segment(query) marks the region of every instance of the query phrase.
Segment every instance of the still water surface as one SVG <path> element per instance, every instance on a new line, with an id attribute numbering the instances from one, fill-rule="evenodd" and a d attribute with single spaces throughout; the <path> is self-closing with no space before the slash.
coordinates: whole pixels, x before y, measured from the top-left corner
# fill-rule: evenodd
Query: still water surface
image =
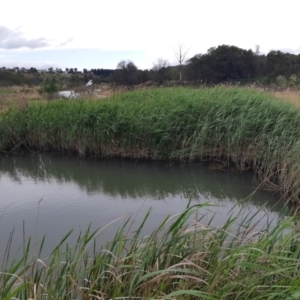
<path id="1" fill-rule="evenodd" d="M 263 190 L 256 190 L 256 185 L 253 181 L 253 174 L 224 170 L 212 170 L 208 164 L 197 163 L 188 165 L 165 162 L 140 162 L 117 160 L 86 159 L 51 155 L 34 155 L 32 156 L 0 156 L 0 253 L 4 251 L 10 233 L 14 230 L 12 247 L 14 252 L 22 243 L 24 229 L 26 240 L 31 235 L 33 242 L 38 243 L 46 234 L 46 246 L 53 249 L 62 237 L 69 229 L 74 228 L 74 238 L 69 241 L 74 243 L 80 230 L 86 230 L 90 223 L 93 229 L 99 228 L 120 217 L 132 215 L 134 222 L 132 229 L 139 224 L 148 210 L 152 207 L 152 212 L 145 228 L 144 234 L 150 233 L 168 214 L 173 215 L 182 212 L 191 200 L 191 204 L 199 204 L 209 202 L 212 206 L 201 209 L 198 216 L 203 216 L 202 222 L 207 224 L 214 215 L 212 226 L 221 226 L 230 214 L 234 216 L 240 212 L 241 206 L 238 202 L 247 199 L 247 204 L 239 220 L 240 221 L 250 212 L 251 216 L 257 213 L 251 221 L 252 225 L 262 219 L 257 225 L 258 230 L 271 220 L 275 222 L 282 207 L 278 202 L 278 197 L 270 192 Z M 124 221 L 124 219 L 112 224 L 101 233 L 101 239 L 106 242 Z"/>

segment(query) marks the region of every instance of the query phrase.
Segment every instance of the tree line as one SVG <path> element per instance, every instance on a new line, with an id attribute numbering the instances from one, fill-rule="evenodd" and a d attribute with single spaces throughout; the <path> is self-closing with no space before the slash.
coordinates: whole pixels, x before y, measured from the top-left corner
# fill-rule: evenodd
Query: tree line
<path id="1" fill-rule="evenodd" d="M 230 81 L 244 83 L 259 82 L 263 84 L 269 84 L 273 83 L 280 84 L 299 85 L 300 73 L 300 54 L 297 55 L 273 50 L 266 55 L 259 52 L 259 46 L 256 47 L 256 51 L 246 50 L 235 46 L 225 45 L 209 48 L 206 53 L 195 55 L 189 59 L 185 60 L 187 53 L 180 44 L 173 54 L 177 60 L 177 65 L 171 66 L 167 60 L 160 58 L 155 62 L 150 70 L 140 70 L 131 60 L 123 60 L 119 62 L 115 69 L 83 69 L 83 72 L 78 72 L 77 68 L 67 68 L 65 72 L 73 75 L 69 82 L 75 84 L 81 81 L 87 82 L 92 79 L 96 83 L 113 83 L 120 85 L 132 86 L 148 82 L 154 82 L 161 85 L 171 81 L 182 82 L 186 82 L 211 85 L 218 84 Z M 27 78 L 20 74 L 12 74 L 5 76 L 5 70 L 1 69 L 1 73 L 0 84 L 5 82 L 20 83 Z M 28 72 L 34 75 L 38 71 L 32 67 Z M 63 73 L 62 69 L 55 69 L 56 73 Z M 31 79 L 32 82 L 38 82 L 38 80 Z"/>
<path id="2" fill-rule="evenodd" d="M 148 81 L 153 81 L 160 84 L 171 80 L 193 82 L 210 85 L 223 83 L 229 81 L 245 83 L 249 83 L 258 81 L 264 84 L 269 84 L 274 83 L 279 84 L 284 83 L 295 84 L 299 85 L 300 73 L 300 54 L 297 55 L 273 50 L 266 55 L 259 52 L 259 45 L 254 53 L 251 49 L 247 50 L 234 46 L 226 45 L 219 45 L 221 46 L 209 48 L 206 54 L 197 54 L 184 62 L 182 58 L 182 54 L 186 55 L 186 52 L 179 51 L 177 54 L 178 66 L 170 66 L 167 60 L 159 59 L 153 65 L 152 70 L 139 70 L 132 61 L 121 61 L 117 66 L 116 70 L 109 70 L 110 81 L 117 84 L 128 85 L 133 85 L 142 83 Z"/>
<path id="3" fill-rule="evenodd" d="M 186 75 L 188 80 L 201 81 L 210 84 L 221 83 L 229 80 L 238 81 L 248 81 L 259 80 L 266 83 L 270 83 L 278 80 L 278 77 L 283 77 L 288 80 L 295 77 L 300 78 L 300 54 L 297 55 L 274 50 L 270 51 L 267 55 L 259 53 L 259 48 L 255 51 L 242 49 L 235 46 L 222 45 L 215 48 L 210 48 L 206 54 L 202 54 L 196 55 L 189 60 L 186 66 Z"/>

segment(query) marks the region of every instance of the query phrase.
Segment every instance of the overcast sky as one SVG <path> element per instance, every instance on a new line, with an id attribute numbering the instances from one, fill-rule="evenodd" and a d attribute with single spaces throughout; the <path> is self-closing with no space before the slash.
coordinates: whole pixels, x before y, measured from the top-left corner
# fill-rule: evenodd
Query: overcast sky
<path id="1" fill-rule="evenodd" d="M 189 57 L 199 53 L 206 53 L 208 48 L 224 44 L 237 46 L 241 48 L 255 50 L 255 45 L 260 45 L 260 52 L 266 54 L 271 50 L 279 50 L 296 54 L 300 53 L 299 24 L 299 16 L 300 0 L 251 0 L 247 1 L 239 0 L 125 0 L 87 0 L 83 1 L 73 0 L 10 0 L 1 2 L 0 33 L 0 67 L 35 67 L 42 70 L 50 67 L 87 69 L 96 68 L 115 68 L 120 60 L 131 60 L 141 69 L 150 69 L 158 58 L 167 59 L 171 64 L 175 64 L 174 49 L 179 43 L 183 43 L 186 49 L 190 49 L 188 53 Z"/>

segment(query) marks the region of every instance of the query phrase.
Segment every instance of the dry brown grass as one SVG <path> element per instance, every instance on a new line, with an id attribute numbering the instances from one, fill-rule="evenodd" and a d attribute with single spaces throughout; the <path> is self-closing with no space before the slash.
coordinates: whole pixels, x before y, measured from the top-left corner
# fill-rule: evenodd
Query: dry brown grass
<path id="1" fill-rule="evenodd" d="M 23 109 L 27 108 L 28 102 L 46 102 L 46 98 L 38 92 L 39 87 L 15 86 L 10 87 L 0 87 L 0 112 L 12 107 Z M 94 86 L 95 93 L 86 95 L 86 98 L 90 100 L 100 100 L 104 98 L 110 97 L 128 90 L 125 86 L 115 86 L 108 84 L 101 84 L 98 86 Z M 297 106 L 300 107 L 300 91 L 287 89 L 283 91 L 269 91 L 269 93 L 279 99 Z M 138 86 L 134 88 L 140 89 L 140 87 Z M 75 91 L 80 92 L 80 90 L 75 89 Z"/>
<path id="2" fill-rule="evenodd" d="M 42 101 L 44 100 L 42 96 L 40 95 L 38 91 L 38 87 L 31 87 L 14 86 L 10 87 L 0 87 L 0 111 L 3 111 L 9 108 L 14 107 L 22 109 L 25 109 L 29 101 Z"/>
<path id="3" fill-rule="evenodd" d="M 278 91 L 274 92 L 270 92 L 272 95 L 279 99 L 284 101 L 295 105 L 299 107 L 300 107 L 300 91 L 293 91 L 289 89 L 288 89 L 281 92 Z"/>
<path id="4" fill-rule="evenodd" d="M 0 87 L 0 112 L 5 110 L 9 108 L 14 108 L 25 109 L 29 102 L 47 102 L 47 96 L 39 93 L 39 87 L 31 87 L 13 86 L 11 87 Z M 93 94 L 83 94 L 86 99 L 93 100 L 97 100 L 105 98 L 112 96 L 114 92 L 110 85 L 101 85 L 98 87 L 94 87 L 95 90 L 98 90 L 98 92 Z M 75 92 L 84 92 L 86 89 L 74 88 Z"/>

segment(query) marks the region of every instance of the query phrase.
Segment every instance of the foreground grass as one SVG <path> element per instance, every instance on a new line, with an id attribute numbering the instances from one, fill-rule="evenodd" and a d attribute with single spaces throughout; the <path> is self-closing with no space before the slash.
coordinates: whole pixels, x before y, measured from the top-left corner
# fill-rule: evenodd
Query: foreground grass
<path id="1" fill-rule="evenodd" d="M 294 106 L 276 99 L 269 94 L 246 88 L 219 88 L 209 89 L 170 88 L 128 92 L 100 101 L 54 101 L 48 104 L 30 105 L 24 110 L 9 110 L 0 115 L 0 151 L 8 151 L 24 149 L 43 152 L 49 151 L 106 157 L 117 156 L 138 159 L 166 159 L 186 161 L 201 160 L 220 160 L 228 164 L 234 164 L 241 170 L 253 169 L 261 182 L 281 191 L 284 197 L 298 203 L 300 195 L 300 111 Z"/>
<path id="2" fill-rule="evenodd" d="M 225 224 L 218 228 L 213 228 L 208 225 L 204 225 L 196 218 L 197 212 L 203 205 L 196 205 L 185 210 L 181 215 L 167 218 L 148 236 L 141 238 L 140 233 L 147 222 L 148 213 L 137 231 L 131 232 L 132 220 L 128 219 L 107 245 L 98 248 L 96 240 L 101 231 L 87 232 L 78 237 L 77 244 L 72 247 L 66 242 L 70 233 L 66 235 L 48 258 L 40 257 L 44 242 L 42 241 L 36 254 L 29 258 L 31 247 L 29 241 L 21 259 L 7 266 L 4 260 L 0 275 L 0 296 L 2 300 L 17 299 L 167 299 L 284 299 L 300 299 L 300 271 L 299 267 L 300 247 L 300 228 L 293 218 L 282 220 L 274 227 L 269 226 L 262 232 L 257 232 L 255 226 L 250 224 L 255 216 L 246 216 L 237 229 L 233 230 L 233 225 L 238 217 L 229 216 Z"/>

